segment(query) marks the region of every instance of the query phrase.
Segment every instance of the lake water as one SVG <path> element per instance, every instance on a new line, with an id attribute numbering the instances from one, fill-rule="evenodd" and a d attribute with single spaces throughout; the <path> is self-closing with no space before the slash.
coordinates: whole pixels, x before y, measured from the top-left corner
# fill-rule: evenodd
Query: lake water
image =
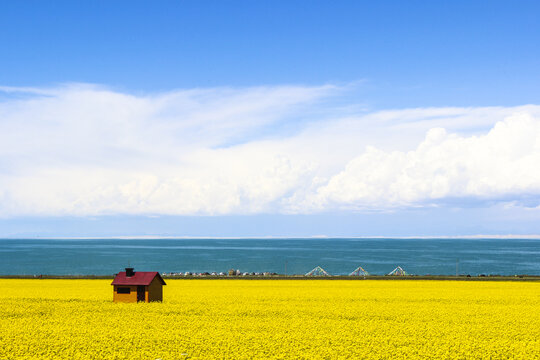
<path id="1" fill-rule="evenodd" d="M 360 265 L 371 274 L 384 275 L 399 265 L 412 275 L 439 274 L 451 275 L 456 273 L 456 262 L 460 274 L 493 274 L 508 275 L 521 274 L 540 275 L 540 240 L 526 239 L 356 239 L 327 238 L 321 239 L 121 239 L 0 239 L 0 275 L 34 274 L 77 275 L 93 274 L 98 275 L 114 274 L 130 264 L 137 270 L 150 270 L 162 272 L 221 272 L 232 268 L 250 272 L 271 272 L 293 274 L 304 274 L 319 265 L 332 274 L 348 274 Z"/>

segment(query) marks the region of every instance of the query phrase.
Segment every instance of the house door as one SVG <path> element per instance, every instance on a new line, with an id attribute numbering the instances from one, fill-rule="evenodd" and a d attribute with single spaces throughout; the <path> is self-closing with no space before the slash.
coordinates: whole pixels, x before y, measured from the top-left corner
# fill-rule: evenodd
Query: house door
<path id="1" fill-rule="evenodd" d="M 141 285 L 137 286 L 137 301 L 140 302 L 144 302 L 145 300 L 145 286 L 139 286 Z"/>

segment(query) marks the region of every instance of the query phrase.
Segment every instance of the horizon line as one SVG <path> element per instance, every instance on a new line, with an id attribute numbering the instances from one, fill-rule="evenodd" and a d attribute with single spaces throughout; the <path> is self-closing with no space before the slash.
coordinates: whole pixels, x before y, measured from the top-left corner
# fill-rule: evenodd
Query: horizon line
<path id="1" fill-rule="evenodd" d="M 38 236 L 10 236 L 4 237 L 0 236 L 0 240 L 103 240 L 107 239 L 116 240 L 158 240 L 162 239 L 171 240 L 227 240 L 274 239 L 306 240 L 313 239 L 384 239 L 423 239 L 427 240 L 432 239 L 462 239 L 466 240 L 487 239 L 525 239 L 540 240 L 540 234 L 530 234 L 526 235 L 510 234 L 498 234 L 494 235 L 478 234 L 473 235 L 447 235 L 431 236 L 427 235 L 419 236 L 331 236 L 323 235 L 301 236 L 170 236 L 148 235 L 140 235 L 128 236 L 126 235 L 114 236 L 46 236 L 42 237 Z"/>

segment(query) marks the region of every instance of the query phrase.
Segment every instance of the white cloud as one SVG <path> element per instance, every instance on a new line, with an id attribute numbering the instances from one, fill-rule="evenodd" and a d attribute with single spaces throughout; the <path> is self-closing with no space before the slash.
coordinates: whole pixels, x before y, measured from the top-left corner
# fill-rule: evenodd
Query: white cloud
<path id="1" fill-rule="evenodd" d="M 465 108 L 433 108 L 394 110 L 355 114 L 332 105 L 331 99 L 345 90 L 334 86 L 305 87 L 291 86 L 232 89 L 228 88 L 181 90 L 158 94 L 136 96 L 96 86 L 74 84 L 50 89 L 0 87 L 4 93 L 24 93 L 23 97 L 6 96 L 0 103 L 0 216 L 42 215 L 159 214 L 238 214 L 268 212 L 309 212 L 340 209 L 380 210 L 410 206 L 431 206 L 455 199 L 462 201 L 511 201 L 540 195 L 540 106 Z"/>
<path id="2" fill-rule="evenodd" d="M 443 128 L 433 128 L 428 131 L 423 141 L 413 151 L 383 151 L 373 147 L 368 147 L 365 152 L 351 160 L 342 171 L 331 177 L 327 184 L 323 185 L 307 196 L 300 208 L 310 206 L 319 209 L 331 207 L 378 208 L 435 204 L 445 199 L 470 198 L 481 200 L 491 200 L 504 199 L 526 195 L 540 195 L 540 118 L 534 117 L 530 114 L 518 112 L 504 120 L 497 122 L 487 134 L 476 136 L 460 136 L 456 134 L 450 134 Z"/>

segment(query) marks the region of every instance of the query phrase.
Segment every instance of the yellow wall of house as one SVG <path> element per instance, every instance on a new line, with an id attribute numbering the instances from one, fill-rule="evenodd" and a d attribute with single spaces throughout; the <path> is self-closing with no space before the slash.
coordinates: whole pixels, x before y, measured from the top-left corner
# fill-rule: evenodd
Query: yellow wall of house
<path id="1" fill-rule="evenodd" d="M 128 303 L 137 302 L 137 286 L 132 285 L 130 286 L 122 286 L 114 285 L 113 294 L 113 302 L 126 302 Z M 155 277 L 149 286 L 145 286 L 145 302 L 162 301 L 162 285 L 159 279 Z M 120 294 L 117 292 L 118 286 L 123 288 L 127 287 L 130 288 L 130 294 Z"/>
<path id="2" fill-rule="evenodd" d="M 116 302 L 137 302 L 137 286 L 122 286 L 114 285 L 113 294 L 113 301 Z M 129 287 L 130 289 L 130 294 L 118 294 L 117 291 L 118 287 L 123 287 L 121 288 Z"/>

